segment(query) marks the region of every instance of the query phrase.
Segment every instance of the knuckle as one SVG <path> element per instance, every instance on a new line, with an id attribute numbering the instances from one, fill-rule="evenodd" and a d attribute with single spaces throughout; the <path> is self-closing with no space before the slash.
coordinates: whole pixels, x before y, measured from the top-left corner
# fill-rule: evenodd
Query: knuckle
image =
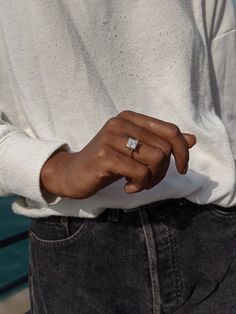
<path id="1" fill-rule="evenodd" d="M 139 137 L 140 133 L 140 127 L 134 123 L 132 122 L 130 122 L 129 125 L 130 132 L 132 135 L 132 136 L 136 138 L 137 137 Z"/>
<path id="2" fill-rule="evenodd" d="M 110 149 L 105 145 L 101 145 L 103 146 L 100 146 L 97 152 L 96 158 L 100 159 L 104 160 L 103 159 L 107 158 L 110 154 Z"/>
<path id="3" fill-rule="evenodd" d="M 110 132 L 119 128 L 119 119 L 115 118 L 117 117 L 113 117 L 111 118 L 106 122 L 104 126 L 105 130 Z"/>
<path id="4" fill-rule="evenodd" d="M 132 112 L 131 110 L 126 110 L 122 111 L 116 116 L 121 118 L 125 118 L 129 117 Z"/>
<path id="5" fill-rule="evenodd" d="M 165 175 L 169 167 L 170 161 L 170 156 L 166 156 L 164 152 L 163 153 L 164 159 L 157 161 L 151 165 L 151 170 L 153 179 L 161 177 L 162 173 L 163 174 Z"/>
<path id="6" fill-rule="evenodd" d="M 157 122 L 153 119 L 151 118 L 146 122 L 148 127 L 150 130 L 155 129 L 155 128 L 157 124 Z"/>
<path id="7" fill-rule="evenodd" d="M 138 178 L 142 181 L 146 179 L 149 174 L 149 171 L 147 167 L 143 166 L 139 167 L 137 170 L 137 174 Z"/>
<path id="8" fill-rule="evenodd" d="M 170 145 L 167 143 L 163 145 L 163 149 L 167 156 L 171 155 L 172 151 L 172 149 L 171 145 Z"/>
<path id="9" fill-rule="evenodd" d="M 174 137 L 175 138 L 179 136 L 181 132 L 178 126 L 174 125 L 176 124 L 169 123 L 169 130 L 171 137 Z"/>
<path id="10" fill-rule="evenodd" d="M 153 158 L 154 163 L 157 163 L 161 161 L 166 158 L 166 156 L 165 152 L 161 149 L 156 149 L 154 153 L 153 154 L 152 158 Z"/>
<path id="11" fill-rule="evenodd" d="M 109 150 L 108 154 L 105 156 L 107 156 L 104 163 L 104 166 L 107 171 L 112 171 L 112 172 L 116 169 L 116 165 L 121 163 L 122 161 L 122 160 L 121 156 L 117 153 L 113 151 L 111 151 Z"/>

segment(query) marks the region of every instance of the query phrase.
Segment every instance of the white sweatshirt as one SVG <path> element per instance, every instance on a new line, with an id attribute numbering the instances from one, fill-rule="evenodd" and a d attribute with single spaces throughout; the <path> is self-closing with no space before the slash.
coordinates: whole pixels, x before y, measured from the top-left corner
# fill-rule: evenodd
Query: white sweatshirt
<path id="1" fill-rule="evenodd" d="M 0 126 L 0 196 L 16 194 L 20 197 L 13 203 L 13 210 L 17 213 L 34 217 L 53 215 L 62 215 L 86 217 L 95 217 L 108 207 L 122 208 L 127 211 L 138 206 L 160 200 L 184 197 L 198 204 L 214 203 L 224 207 L 236 206 L 236 173 L 235 168 L 236 146 L 236 22 L 233 1 L 229 0 L 128 0 L 0 0 L 0 111 L 1 115 Z M 179 175 L 172 160 L 168 173 L 164 180 L 153 189 L 130 195 L 124 192 L 124 178 L 86 199 L 80 200 L 41 194 L 39 181 L 41 168 L 52 153 L 59 148 L 80 151 L 95 135 L 107 120 L 126 109 L 142 113 L 177 124 L 182 131 L 196 134 L 198 143 L 190 152 L 189 170 L 186 175 Z"/>

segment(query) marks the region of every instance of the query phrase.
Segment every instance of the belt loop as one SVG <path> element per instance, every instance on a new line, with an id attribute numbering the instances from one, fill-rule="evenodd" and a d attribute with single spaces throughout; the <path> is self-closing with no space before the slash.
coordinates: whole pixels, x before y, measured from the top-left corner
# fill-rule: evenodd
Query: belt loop
<path id="1" fill-rule="evenodd" d="M 107 219 L 110 221 L 117 222 L 119 221 L 119 217 L 120 209 L 116 208 L 108 208 L 108 215 Z"/>

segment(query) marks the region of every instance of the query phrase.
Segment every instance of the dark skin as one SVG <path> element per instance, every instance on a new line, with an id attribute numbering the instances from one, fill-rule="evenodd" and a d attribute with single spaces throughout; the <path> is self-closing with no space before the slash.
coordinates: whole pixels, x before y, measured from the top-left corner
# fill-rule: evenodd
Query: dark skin
<path id="1" fill-rule="evenodd" d="M 182 133 L 177 126 L 171 123 L 159 120 L 152 117 L 130 111 L 123 111 L 116 116 L 108 120 L 102 128 L 90 142 L 79 152 L 74 152 L 58 151 L 49 158 L 42 168 L 40 177 L 41 183 L 41 187 L 56 195 L 80 199 L 88 198 L 107 186 L 124 177 L 127 179 L 123 190 L 128 193 L 136 193 L 141 191 L 150 189 L 156 185 L 164 178 L 169 167 L 171 154 L 174 156 L 176 167 L 180 174 L 184 174 L 187 172 L 189 157 L 189 149 L 196 144 L 196 138 L 193 134 Z M 140 142 L 131 159 L 130 151 L 126 146 L 128 137 L 139 139 Z"/>

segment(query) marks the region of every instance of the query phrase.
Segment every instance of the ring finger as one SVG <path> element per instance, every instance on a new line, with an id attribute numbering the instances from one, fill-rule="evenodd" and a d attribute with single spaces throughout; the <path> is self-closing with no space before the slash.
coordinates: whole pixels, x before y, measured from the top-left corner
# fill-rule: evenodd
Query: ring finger
<path id="1" fill-rule="evenodd" d="M 158 176 L 158 175 L 161 171 L 160 167 L 163 167 L 166 162 L 169 162 L 170 156 L 169 157 L 161 146 L 155 146 L 148 144 L 144 142 L 139 142 L 135 150 L 132 151 L 126 146 L 128 141 L 128 137 L 111 135 L 109 137 L 109 142 L 113 144 L 109 144 L 113 147 L 112 148 L 127 156 L 131 157 L 137 161 L 145 165 L 149 166 L 150 170 L 151 170 L 152 176 Z"/>

